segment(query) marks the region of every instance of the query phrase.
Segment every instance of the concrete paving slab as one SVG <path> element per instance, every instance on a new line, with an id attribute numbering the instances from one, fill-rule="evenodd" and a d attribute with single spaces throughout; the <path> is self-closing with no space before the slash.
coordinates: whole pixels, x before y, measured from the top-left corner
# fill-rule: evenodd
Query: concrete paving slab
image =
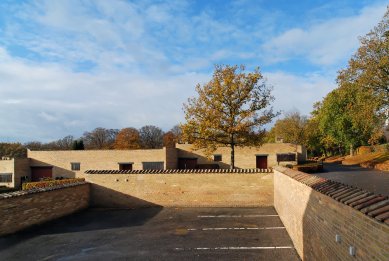
<path id="1" fill-rule="evenodd" d="M 136 210 L 106 210 L 91 209 L 12 235 L 0 238 L 0 258 L 6 260 L 300 260 L 289 237 L 273 207 L 263 208 L 152 208 Z"/>

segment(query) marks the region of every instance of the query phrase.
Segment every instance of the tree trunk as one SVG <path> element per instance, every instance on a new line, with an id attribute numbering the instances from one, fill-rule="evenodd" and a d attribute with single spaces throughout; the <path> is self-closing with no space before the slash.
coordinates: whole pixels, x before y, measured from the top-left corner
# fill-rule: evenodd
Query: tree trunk
<path id="1" fill-rule="evenodd" d="M 350 156 L 354 156 L 354 149 L 353 145 L 350 145 Z"/>
<path id="2" fill-rule="evenodd" d="M 232 134 L 231 139 L 231 160 L 230 169 L 234 169 L 235 167 L 235 162 L 234 155 L 235 153 L 234 148 L 235 150 L 234 138 Z"/>
<path id="3" fill-rule="evenodd" d="M 231 144 L 231 164 L 230 168 L 233 169 L 235 168 L 235 164 L 234 160 L 235 162 L 234 155 L 234 146 L 235 148 L 234 144 Z"/>

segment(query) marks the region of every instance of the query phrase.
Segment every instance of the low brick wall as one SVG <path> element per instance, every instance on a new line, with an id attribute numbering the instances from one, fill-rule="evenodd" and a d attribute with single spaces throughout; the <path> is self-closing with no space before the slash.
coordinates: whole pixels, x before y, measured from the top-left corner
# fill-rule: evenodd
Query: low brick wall
<path id="1" fill-rule="evenodd" d="M 73 184 L 60 187 L 56 187 L 26 191 L 20 191 L 7 194 L 0 194 L 0 236 L 16 232 L 30 226 L 43 223 L 72 213 L 88 207 L 89 203 L 90 187 L 86 182 L 81 184 Z"/>
<path id="2" fill-rule="evenodd" d="M 365 191 L 321 178 L 286 168 L 276 167 L 274 171 L 274 205 L 291 238 L 298 253 L 303 260 L 389 260 L 389 227 L 385 222 L 385 213 L 380 215 L 371 210 L 379 208 L 384 210 L 387 199 L 367 193 L 368 197 L 365 197 L 365 204 L 360 204 L 361 200 L 357 201 L 353 204 L 347 203 L 354 195 L 366 195 Z M 355 256 L 349 255 L 351 245 L 355 248 Z M 336 235 L 340 235 L 340 242 L 335 241 Z"/>
<path id="3" fill-rule="evenodd" d="M 159 174 L 86 174 L 86 181 L 91 182 L 91 204 L 94 206 L 105 207 L 117 207 L 134 208 L 152 206 L 181 207 L 246 207 L 269 206 L 273 206 L 273 173 L 256 173 L 253 170 L 252 173 L 212 173 L 202 172 L 186 174 L 181 173 Z"/>

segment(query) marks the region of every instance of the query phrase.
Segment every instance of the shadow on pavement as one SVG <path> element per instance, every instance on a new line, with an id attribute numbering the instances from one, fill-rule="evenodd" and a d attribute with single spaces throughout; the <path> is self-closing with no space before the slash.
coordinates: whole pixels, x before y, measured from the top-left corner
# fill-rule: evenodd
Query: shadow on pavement
<path id="1" fill-rule="evenodd" d="M 128 209 L 108 209 L 98 209 L 90 208 L 59 219 L 31 227 L 25 230 L 6 236 L 0 237 L 0 250 L 3 250 L 21 242 L 29 239 L 43 235 L 58 234 L 91 231 L 95 231 L 114 228 L 141 226 L 158 214 L 163 208 L 159 206 L 153 207 L 134 210 Z"/>

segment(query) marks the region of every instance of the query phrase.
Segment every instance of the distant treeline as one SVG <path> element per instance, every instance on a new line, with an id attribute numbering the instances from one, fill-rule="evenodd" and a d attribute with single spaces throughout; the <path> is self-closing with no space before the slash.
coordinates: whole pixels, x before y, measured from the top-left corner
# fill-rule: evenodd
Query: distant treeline
<path id="1" fill-rule="evenodd" d="M 91 131 L 84 132 L 83 136 L 79 138 L 70 135 L 55 141 L 44 143 L 37 141 L 33 141 L 22 144 L 23 143 L 0 143 L 0 157 L 7 157 L 22 158 L 27 156 L 27 149 L 34 150 L 92 150 L 115 149 L 156 149 L 164 147 L 174 147 L 176 142 L 181 142 L 181 131 L 178 125 L 174 126 L 171 130 L 164 132 L 161 128 L 151 125 L 146 125 L 139 129 L 130 127 L 121 129 L 108 129 L 99 127 Z"/>

